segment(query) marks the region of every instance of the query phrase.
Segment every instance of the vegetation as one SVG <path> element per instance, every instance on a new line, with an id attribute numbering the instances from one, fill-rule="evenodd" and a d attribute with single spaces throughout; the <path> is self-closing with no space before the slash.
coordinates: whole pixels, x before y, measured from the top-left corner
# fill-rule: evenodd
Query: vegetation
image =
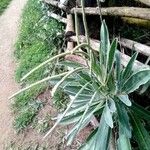
<path id="1" fill-rule="evenodd" d="M 9 4 L 11 0 L 1 0 L 0 3 L 0 16 L 2 14 Z"/>
<path id="2" fill-rule="evenodd" d="M 70 145 L 75 137 L 90 121 L 93 115 L 97 115 L 100 119 L 100 124 L 98 128 L 93 131 L 88 139 L 81 149 L 102 149 L 104 150 L 110 147 L 109 139 L 115 138 L 115 142 L 117 141 L 117 146 L 120 150 L 125 147 L 127 149 L 131 149 L 130 141 L 133 136 L 137 142 L 138 142 L 139 146 L 147 150 L 150 146 L 148 140 L 150 139 L 149 135 L 144 126 L 143 121 L 149 121 L 150 117 L 149 112 L 145 110 L 134 101 L 129 98 L 129 94 L 132 93 L 142 85 L 146 83 L 150 80 L 150 69 L 146 68 L 134 70 L 133 66 L 137 56 L 137 53 L 134 54 L 129 62 L 126 67 L 123 68 L 120 63 L 120 58 L 119 53 L 117 49 L 117 39 L 114 39 L 110 45 L 108 30 L 104 21 L 101 28 L 101 44 L 99 52 L 99 57 L 94 53 L 90 49 L 90 45 L 83 43 L 76 47 L 72 52 L 68 52 L 58 55 L 46 62 L 50 62 L 54 59 L 64 56 L 70 53 L 81 53 L 86 58 L 88 63 L 87 66 L 82 66 L 81 64 L 70 62 L 61 62 L 59 63 L 69 67 L 75 68 L 73 70 L 57 75 L 51 77 L 51 79 L 60 79 L 55 85 L 52 91 L 53 96 L 59 87 L 63 87 L 64 91 L 73 97 L 65 110 L 61 116 L 61 118 L 59 114 L 55 124 L 50 130 L 45 137 L 49 135 L 55 128 L 59 123 L 65 125 L 74 124 L 74 126 L 71 130 L 67 135 L 68 145 Z M 77 50 L 81 47 L 88 47 L 90 51 L 86 53 Z M 115 131 L 119 135 L 115 137 L 114 136 Z M 43 63 L 40 67 L 45 65 L 47 63 Z M 28 72 L 27 78 L 30 74 Z M 72 79 L 69 81 L 70 77 Z"/>
<path id="3" fill-rule="evenodd" d="M 61 41 L 60 37 L 57 36 L 57 33 L 61 33 L 63 29 L 63 25 L 59 23 L 53 19 L 51 19 L 45 15 L 42 10 L 46 8 L 40 4 L 38 1 L 33 0 L 29 0 L 23 12 L 20 33 L 18 40 L 16 44 L 16 48 L 15 55 L 17 59 L 19 64 L 17 69 L 16 72 L 16 79 L 19 83 L 22 77 L 29 71 L 34 67 L 38 65 L 45 60 L 53 56 L 58 53 L 58 49 L 60 49 L 60 45 Z M 16 98 L 13 103 L 13 107 L 15 111 L 16 115 L 15 123 L 14 124 L 16 129 L 19 131 L 23 129 L 29 125 L 32 122 L 36 115 L 40 107 L 35 108 L 33 107 L 39 103 L 36 99 L 38 95 L 42 92 L 43 92 L 47 85 L 46 84 L 44 85 L 38 86 L 33 88 L 33 89 L 22 94 L 17 97 Z M 40 70 L 35 72 L 28 80 L 21 83 L 23 87 L 36 81 L 41 79 L 51 73 L 54 69 L 52 64 L 51 64 L 46 67 Z"/>
<path id="4" fill-rule="evenodd" d="M 122 66 L 121 61 L 120 52 L 118 49 L 118 39 L 116 38 L 110 41 L 109 34 L 105 21 L 102 22 L 100 33 L 101 44 L 98 53 L 93 50 L 90 45 L 84 9 L 83 0 L 82 1 L 82 12 L 84 23 L 86 42 L 79 44 L 71 51 L 64 52 L 47 59 L 47 60 L 40 64 L 25 75 L 21 76 L 23 81 L 26 81 L 27 86 L 12 96 L 12 97 L 17 96 L 23 93 L 27 90 L 37 87 L 48 81 L 50 85 L 54 85 L 52 92 L 52 96 L 56 98 L 54 102 L 59 106 L 61 103 L 60 99 L 64 93 L 59 95 L 55 95 L 62 89 L 70 98 L 65 110 L 55 118 L 56 122 L 53 127 L 49 130 L 45 136 L 45 139 L 55 129 L 58 124 L 65 125 L 73 125 L 72 128 L 66 136 L 67 141 L 67 145 L 71 145 L 77 134 L 90 122 L 92 117 L 95 115 L 100 123 L 97 128 L 93 130 L 83 145 L 78 149 L 83 150 L 106 150 L 111 148 L 121 150 L 130 150 L 132 149 L 149 150 L 150 144 L 149 126 L 150 112 L 142 106 L 138 104 L 137 99 L 133 99 L 132 95 L 143 85 L 148 84 L 149 86 L 150 76 L 150 69 L 147 65 L 145 68 L 135 68 L 134 65 L 136 58 L 137 60 L 138 53 L 134 53 L 126 66 Z M 59 66 L 67 67 L 73 68 L 70 70 L 50 75 L 45 73 L 46 67 L 44 67 L 54 62 L 57 60 Z M 69 54 L 74 54 L 79 56 L 86 60 L 86 66 L 77 62 L 67 61 L 63 58 Z M 37 76 L 42 69 L 41 78 L 36 82 L 31 84 L 32 77 L 37 71 Z M 43 124 L 47 129 L 47 124 L 43 123 Z M 86 52 L 81 50 L 82 47 Z M 26 123 L 26 118 L 24 122 Z"/>

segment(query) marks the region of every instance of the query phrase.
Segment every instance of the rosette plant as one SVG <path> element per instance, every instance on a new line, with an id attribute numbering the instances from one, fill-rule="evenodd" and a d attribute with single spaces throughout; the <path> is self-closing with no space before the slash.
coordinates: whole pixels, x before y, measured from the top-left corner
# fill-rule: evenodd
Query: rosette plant
<path id="1" fill-rule="evenodd" d="M 54 84 L 52 91 L 52 95 L 54 95 L 60 86 L 70 97 L 70 101 L 66 109 L 60 114 L 55 118 L 56 122 L 55 124 L 46 135 L 45 137 L 52 133 L 52 132 L 58 124 L 64 125 L 68 125 L 72 124 L 73 126 L 67 136 L 66 134 L 67 144 L 70 145 L 78 133 L 84 128 L 88 125 L 94 114 L 99 121 L 99 126 L 95 129 L 93 131 L 82 146 L 78 149 L 83 150 L 106 150 L 114 148 L 120 150 L 132 150 L 131 139 L 137 141 L 139 149 L 144 150 L 150 150 L 150 136 L 144 125 L 144 122 L 148 122 L 150 119 L 150 112 L 146 110 L 141 106 L 138 105 L 135 100 L 130 99 L 129 94 L 135 91 L 142 85 L 150 81 L 150 67 L 142 68 L 134 68 L 134 63 L 138 54 L 135 52 L 126 66 L 122 66 L 121 63 L 120 53 L 117 49 L 117 45 L 118 43 L 117 39 L 113 39 L 111 43 L 110 43 L 108 30 L 104 20 L 102 23 L 100 39 L 101 39 L 99 51 L 98 53 L 93 51 L 89 43 L 83 43 L 74 48 L 73 50 L 68 52 L 62 53 L 48 60 L 35 68 L 25 76 L 23 79 L 27 78 L 29 75 L 38 69 L 56 59 L 71 54 L 79 55 L 85 59 L 86 63 L 84 65 L 77 62 L 66 61 L 61 59 L 58 64 L 72 68 L 71 70 L 57 75 L 48 77 L 29 86 L 13 95 L 14 96 L 38 84 L 40 84 L 46 81 L 49 81 Z M 79 48 L 83 48 L 81 47 L 87 48 L 87 53 L 80 51 Z"/>

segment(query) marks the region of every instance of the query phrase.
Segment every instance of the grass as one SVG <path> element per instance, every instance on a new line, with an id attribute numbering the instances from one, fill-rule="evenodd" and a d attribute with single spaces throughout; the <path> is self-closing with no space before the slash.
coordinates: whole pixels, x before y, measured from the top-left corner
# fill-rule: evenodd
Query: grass
<path id="1" fill-rule="evenodd" d="M 33 68 L 45 60 L 46 60 L 56 54 L 60 48 L 61 38 L 57 36 L 57 34 L 63 31 L 63 25 L 55 20 L 48 17 L 44 15 L 42 6 L 40 2 L 38 1 L 33 0 L 29 0 L 23 11 L 22 17 L 22 21 L 20 29 L 20 34 L 16 43 L 16 48 L 15 55 L 17 59 L 18 63 L 18 67 L 16 71 L 16 80 L 19 82 L 22 77 Z M 15 127 L 17 131 L 22 131 L 22 130 L 30 125 L 36 116 L 40 108 L 39 104 L 36 100 L 36 99 L 39 94 L 40 93 L 44 91 L 47 85 L 45 84 L 46 85 L 42 85 L 35 87 L 28 91 L 18 96 L 17 97 L 13 102 L 13 109 L 16 115 L 14 123 Z M 36 72 L 28 78 L 28 80 L 21 83 L 23 87 L 43 78 L 53 72 L 53 64 L 50 64 L 50 65 Z M 35 109 L 35 108 L 38 104 L 39 107 Z"/>
<path id="2" fill-rule="evenodd" d="M 9 4 L 11 0 L 0 0 L 0 16 L 2 14 Z"/>

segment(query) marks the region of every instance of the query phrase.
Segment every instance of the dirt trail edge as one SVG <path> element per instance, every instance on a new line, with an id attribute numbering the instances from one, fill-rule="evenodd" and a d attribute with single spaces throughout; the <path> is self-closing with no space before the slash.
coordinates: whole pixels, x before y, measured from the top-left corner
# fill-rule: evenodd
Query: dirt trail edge
<path id="1" fill-rule="evenodd" d="M 15 82 L 14 78 L 15 66 L 15 62 L 13 54 L 14 50 L 14 45 L 17 38 L 20 19 L 22 10 L 27 0 L 12 0 L 12 1 L 7 9 L 0 18 L 0 150 L 3 150 L 3 145 L 8 142 L 10 138 L 14 135 L 14 133 L 12 125 L 12 118 L 11 113 L 10 102 L 8 98 L 11 94 L 17 91 L 18 87 L 18 86 Z"/>

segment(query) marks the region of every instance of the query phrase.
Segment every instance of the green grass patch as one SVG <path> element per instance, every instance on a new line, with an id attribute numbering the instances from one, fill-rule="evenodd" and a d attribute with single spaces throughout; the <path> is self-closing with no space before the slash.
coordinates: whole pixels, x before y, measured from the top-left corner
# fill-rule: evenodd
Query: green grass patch
<path id="1" fill-rule="evenodd" d="M 15 55 L 17 59 L 18 63 L 18 67 L 16 71 L 16 79 L 19 83 L 20 80 L 25 74 L 38 65 L 42 62 L 53 56 L 57 54 L 60 48 L 60 44 L 62 40 L 61 38 L 57 36 L 57 35 L 63 31 L 63 25 L 55 20 L 47 17 L 44 13 L 43 10 L 44 9 L 39 1 L 31 0 L 29 0 L 26 5 L 23 12 L 22 17 L 22 21 L 20 29 L 20 34 L 16 43 L 16 48 Z M 38 95 L 42 92 L 43 92 L 47 85 L 45 84 L 46 85 L 41 85 L 33 88 L 23 93 L 16 97 L 16 98 L 13 102 L 13 109 L 16 115 L 15 121 L 14 124 L 16 129 L 20 131 L 21 130 L 22 130 L 30 124 L 34 119 L 37 113 L 38 109 L 34 109 L 34 105 L 31 105 L 31 103 L 35 102 Z M 49 64 L 49 65 L 37 71 L 33 74 L 25 81 L 22 84 L 23 87 L 35 82 L 51 74 L 54 70 L 53 64 Z"/>
<path id="2" fill-rule="evenodd" d="M 0 0 L 0 16 L 2 14 L 9 4 L 11 0 Z"/>

